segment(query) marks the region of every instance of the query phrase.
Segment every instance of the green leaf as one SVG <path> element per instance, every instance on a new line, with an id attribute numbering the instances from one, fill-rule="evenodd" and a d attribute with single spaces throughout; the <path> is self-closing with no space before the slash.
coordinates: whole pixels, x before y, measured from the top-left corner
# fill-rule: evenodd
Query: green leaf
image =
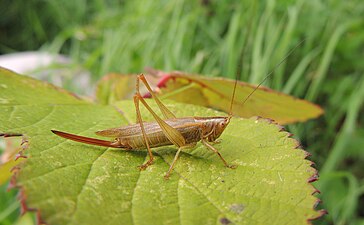
<path id="1" fill-rule="evenodd" d="M 28 157 L 17 176 L 17 184 L 21 187 L 23 199 L 28 208 L 38 209 L 43 221 L 49 224 L 151 224 L 225 224 L 229 223 L 242 224 L 285 224 L 306 224 L 308 220 L 319 217 L 323 212 L 313 210 L 318 199 L 311 195 L 317 190 L 308 182 L 317 172 L 311 166 L 311 162 L 305 159 L 307 153 L 297 148 L 299 144 L 278 126 L 266 120 L 253 118 L 249 119 L 233 118 L 226 130 L 221 137 L 221 143 L 214 145 L 229 163 L 239 165 L 235 170 L 225 168 L 219 158 L 199 144 L 195 148 L 182 153 L 169 180 L 163 178 L 176 152 L 176 147 L 168 146 L 154 149 L 155 163 L 142 172 L 136 168 L 148 159 L 146 151 L 127 151 L 81 144 L 64 139 L 52 134 L 50 130 L 55 129 L 95 138 L 96 130 L 124 125 L 135 120 L 135 110 L 132 101 L 119 102 L 115 104 L 124 114 L 119 113 L 113 106 L 92 104 L 84 102 L 64 91 L 42 82 L 1 70 L 0 75 L 0 98 L 7 100 L 0 103 L 0 133 L 22 133 L 29 139 L 29 146 L 25 152 Z M 167 105 L 178 117 L 189 116 L 214 116 L 222 114 L 206 108 L 183 104 L 169 103 Z M 143 108 L 142 113 L 145 120 L 151 120 L 151 116 Z M 148 101 L 154 109 L 157 106 Z"/>
<path id="2" fill-rule="evenodd" d="M 243 103 L 247 96 L 253 92 L 255 86 L 242 82 L 238 82 L 235 99 L 233 106 L 233 115 L 248 118 L 254 116 L 259 116 L 272 119 L 281 124 L 301 122 L 320 116 L 323 112 L 320 107 L 307 101 L 295 98 L 291 96 L 263 87 L 258 88 L 245 104 Z M 223 78 L 215 78 L 185 74 L 177 72 L 172 73 L 167 73 L 161 80 L 158 85 L 159 89 L 158 94 L 163 99 L 170 99 L 179 102 L 203 106 L 223 111 L 227 113 L 230 107 L 231 99 L 235 81 Z M 122 75 L 112 74 L 99 82 L 98 87 L 97 98 L 104 103 L 111 103 L 126 98 L 126 91 L 135 85 L 134 81 L 136 78 L 129 75 Z"/>
<path id="3" fill-rule="evenodd" d="M 21 158 L 20 158 L 17 160 L 11 159 L 4 163 L 0 164 L 0 185 L 2 185 L 9 180 L 12 175 L 12 174 L 11 170 L 21 162 L 25 159 Z"/>
<path id="4" fill-rule="evenodd" d="M 119 101 L 123 99 L 132 99 L 133 95 L 135 92 L 135 85 L 136 75 L 127 75 L 113 74 L 109 74 L 105 76 L 98 82 L 96 90 L 96 97 L 99 103 L 104 104 L 110 104 Z"/>

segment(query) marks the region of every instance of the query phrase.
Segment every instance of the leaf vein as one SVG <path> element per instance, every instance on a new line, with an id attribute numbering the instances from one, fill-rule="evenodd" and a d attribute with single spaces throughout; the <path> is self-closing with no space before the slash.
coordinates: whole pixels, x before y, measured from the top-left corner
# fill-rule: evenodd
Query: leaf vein
<path id="1" fill-rule="evenodd" d="M 135 185 L 133 189 L 131 201 L 131 206 L 130 210 L 131 214 L 132 224 L 135 224 L 135 216 L 133 212 L 133 207 L 134 203 L 133 205 L 135 194 L 136 188 L 138 187 L 138 183 L 140 182 L 141 175 L 141 171 L 139 171 L 138 177 L 136 183 L 135 181 Z M 146 157 L 149 157 L 147 154 L 144 161 L 148 158 Z"/>
<path id="2" fill-rule="evenodd" d="M 95 158 L 91 164 L 91 165 L 85 180 L 82 186 L 80 191 L 77 195 L 75 203 L 75 209 L 71 214 L 72 217 L 70 221 L 71 221 L 71 224 L 73 220 L 74 221 L 76 213 L 77 212 L 79 199 L 87 183 L 87 181 L 91 173 L 93 167 L 95 163 L 101 156 L 107 152 L 109 148 L 107 149 Z"/>

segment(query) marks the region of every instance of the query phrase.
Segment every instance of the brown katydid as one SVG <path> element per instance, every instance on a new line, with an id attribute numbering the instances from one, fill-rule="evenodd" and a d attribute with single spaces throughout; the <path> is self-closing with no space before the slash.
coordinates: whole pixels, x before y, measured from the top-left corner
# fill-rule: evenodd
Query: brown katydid
<path id="1" fill-rule="evenodd" d="M 229 165 L 216 148 L 211 145 L 218 139 L 229 123 L 232 116 L 232 110 L 237 82 L 240 76 L 240 67 L 235 82 L 228 116 L 204 117 L 191 117 L 177 118 L 159 99 L 155 94 L 145 78 L 142 74 L 137 77 L 136 88 L 136 93 L 134 96 L 134 101 L 137 118 L 136 124 L 103 130 L 95 132 L 97 135 L 105 137 L 113 137 L 114 141 L 109 141 L 86 137 L 54 130 L 50 130 L 55 134 L 64 138 L 83 143 L 105 147 L 120 148 L 126 150 L 131 150 L 148 149 L 149 160 L 145 163 L 138 167 L 143 171 L 154 162 L 154 157 L 151 148 L 170 145 L 176 145 L 178 149 L 172 162 L 165 176 L 168 179 L 175 165 L 181 150 L 188 148 L 192 148 L 200 141 L 206 147 L 218 155 L 226 167 L 231 168 L 236 168 L 236 165 Z M 141 80 L 152 96 L 163 115 L 164 119 L 159 117 L 142 97 L 139 91 L 140 82 Z M 245 99 L 242 104 L 244 104 L 261 85 L 273 72 L 303 41 L 302 41 L 286 55 L 282 61 L 276 65 L 274 69 L 263 79 Z M 143 122 L 139 107 L 140 101 L 152 115 L 156 121 L 154 122 Z"/>
<path id="2" fill-rule="evenodd" d="M 215 142 L 229 123 L 232 116 L 232 113 L 225 117 L 191 117 L 177 118 L 159 99 L 153 92 L 144 75 L 138 75 L 136 85 L 136 93 L 134 96 L 134 102 L 136 110 L 137 120 L 136 124 L 130 125 L 98 131 L 95 134 L 106 137 L 112 137 L 116 139 L 109 141 L 80 136 L 55 130 L 52 130 L 53 133 L 64 138 L 79 142 L 106 147 L 120 148 L 128 150 L 148 149 L 149 160 L 138 168 L 143 170 L 153 163 L 154 157 L 151 148 L 170 145 L 174 145 L 179 148 L 164 178 L 168 179 L 182 149 L 194 147 L 200 140 L 204 146 L 217 154 L 223 162 L 226 167 L 231 168 L 235 168 L 236 166 L 228 164 L 216 148 L 215 148 L 208 142 Z M 139 82 L 142 81 L 155 100 L 165 119 L 159 117 L 142 97 L 139 91 Z M 140 101 L 152 115 L 156 121 L 154 122 L 143 122 L 141 116 L 139 105 Z M 231 112 L 234 97 L 232 99 L 230 110 Z M 235 95 L 236 81 L 233 94 Z"/>

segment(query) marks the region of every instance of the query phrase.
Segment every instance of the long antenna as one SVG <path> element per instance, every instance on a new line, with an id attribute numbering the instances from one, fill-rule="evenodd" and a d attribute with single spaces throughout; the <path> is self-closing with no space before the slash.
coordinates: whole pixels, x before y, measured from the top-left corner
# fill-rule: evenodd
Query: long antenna
<path id="1" fill-rule="evenodd" d="M 237 75 L 234 85 L 232 97 L 230 105 L 229 114 L 229 118 L 233 117 L 232 116 L 232 110 L 235 97 L 236 88 L 238 80 L 240 80 L 241 73 L 242 69 L 241 70 L 242 64 L 241 66 L 241 61 L 240 61 L 238 65 L 237 74 Z M 241 59 L 241 57 L 239 58 Z"/>
<path id="2" fill-rule="evenodd" d="M 230 105 L 229 114 L 229 119 L 231 118 L 233 114 L 232 115 L 233 104 L 234 102 L 236 89 L 238 80 L 240 80 L 242 71 L 242 64 L 246 47 L 248 43 L 248 40 L 250 36 L 251 24 L 252 24 L 251 20 L 250 20 L 246 36 L 246 38 L 244 41 L 243 47 L 240 54 L 239 58 L 238 65 L 235 82 L 234 85 L 233 92 Z"/>
<path id="3" fill-rule="evenodd" d="M 267 80 L 280 65 L 296 50 L 306 39 L 303 39 L 302 41 L 297 44 L 294 48 L 290 50 L 284 58 L 271 70 L 268 74 L 254 89 L 245 99 L 243 102 L 243 106 L 247 101 L 258 88 Z M 236 87 L 236 84 L 235 85 Z M 235 90 L 235 87 L 234 88 Z"/>

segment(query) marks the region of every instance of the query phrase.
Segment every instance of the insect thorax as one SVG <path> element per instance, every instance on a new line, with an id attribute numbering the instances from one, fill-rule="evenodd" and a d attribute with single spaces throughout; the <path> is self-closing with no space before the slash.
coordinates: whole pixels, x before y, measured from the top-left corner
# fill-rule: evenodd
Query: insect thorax
<path id="1" fill-rule="evenodd" d="M 196 117 L 195 119 L 196 121 L 201 123 L 202 131 L 202 135 L 204 139 L 206 139 L 211 142 L 211 141 L 215 141 L 221 135 L 228 124 L 229 122 L 229 118 L 227 117 Z"/>

